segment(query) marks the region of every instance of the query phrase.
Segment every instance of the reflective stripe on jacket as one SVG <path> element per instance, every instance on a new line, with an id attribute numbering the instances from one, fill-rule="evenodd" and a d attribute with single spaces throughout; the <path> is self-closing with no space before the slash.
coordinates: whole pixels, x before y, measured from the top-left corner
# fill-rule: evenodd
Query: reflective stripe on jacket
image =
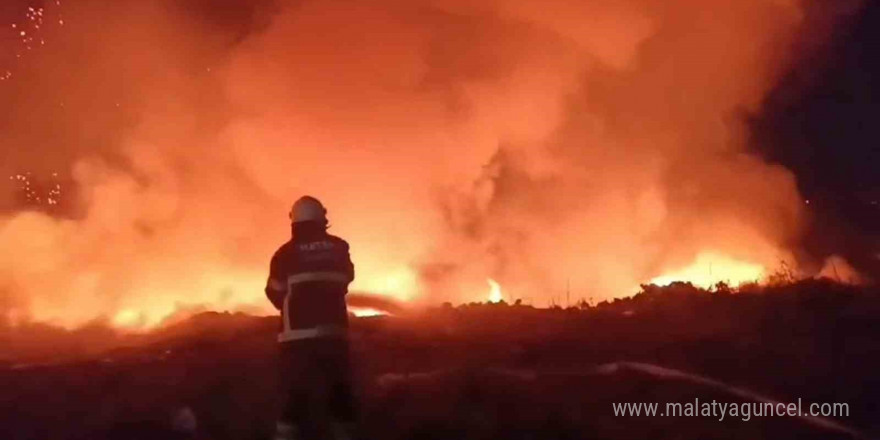
<path id="1" fill-rule="evenodd" d="M 347 287 L 354 277 L 354 269 L 350 258 L 348 243 L 323 231 L 306 233 L 295 230 L 294 238 L 280 247 L 272 259 L 266 290 L 267 296 L 281 313 L 282 326 L 278 339 L 280 343 L 300 339 L 340 335 L 345 333 L 348 318 L 345 302 Z"/>

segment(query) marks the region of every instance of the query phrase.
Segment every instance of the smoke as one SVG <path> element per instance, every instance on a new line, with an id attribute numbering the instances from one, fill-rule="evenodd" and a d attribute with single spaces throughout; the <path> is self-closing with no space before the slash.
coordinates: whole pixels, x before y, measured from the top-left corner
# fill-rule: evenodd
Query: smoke
<path id="1" fill-rule="evenodd" d="M 4 172 L 64 173 L 74 182 L 75 201 L 66 216 L 16 210 L 0 217 L 0 297 L 8 315 L 72 326 L 102 317 L 120 325 L 152 324 L 178 310 L 206 304 L 215 309 L 269 310 L 262 292 L 270 255 L 288 236 L 286 213 L 294 198 L 307 193 L 321 198 L 329 208 L 333 232 L 349 240 L 358 271 L 354 289 L 431 302 L 483 299 L 487 276 L 499 280 L 508 294 L 546 303 L 568 288 L 580 297 L 606 298 L 630 294 L 633 287 L 710 255 L 767 269 L 793 255 L 803 208 L 792 173 L 747 154 L 744 114 L 758 111 L 762 97 L 795 60 L 790 48 L 808 30 L 798 1 L 790 0 L 590 0 L 496 0 L 477 6 L 461 0 L 244 2 L 155 2 L 85 0 L 63 4 L 65 25 L 47 31 L 45 49 L 18 64 L 13 79 L 0 85 L 0 99 L 11 111 L 0 119 Z"/>

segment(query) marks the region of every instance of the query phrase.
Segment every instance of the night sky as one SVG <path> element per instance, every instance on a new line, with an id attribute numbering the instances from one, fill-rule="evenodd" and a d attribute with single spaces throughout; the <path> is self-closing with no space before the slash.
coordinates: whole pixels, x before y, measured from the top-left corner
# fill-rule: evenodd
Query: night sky
<path id="1" fill-rule="evenodd" d="M 754 147 L 769 159 L 794 171 L 802 194 L 809 203 L 811 214 L 810 230 L 806 235 L 805 247 L 815 255 L 842 254 L 867 273 L 880 274 L 880 90 L 877 81 L 880 77 L 880 2 L 868 2 L 861 12 L 836 28 L 831 42 L 818 53 L 806 59 L 783 79 L 765 101 L 764 112 L 753 120 Z"/>

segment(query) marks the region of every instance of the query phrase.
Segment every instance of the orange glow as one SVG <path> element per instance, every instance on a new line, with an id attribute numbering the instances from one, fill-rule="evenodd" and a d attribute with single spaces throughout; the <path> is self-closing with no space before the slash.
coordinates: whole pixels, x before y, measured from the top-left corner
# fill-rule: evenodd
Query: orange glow
<path id="1" fill-rule="evenodd" d="M 367 256 L 356 262 L 359 275 L 351 285 L 351 290 L 379 293 L 401 301 L 408 301 L 414 298 L 418 292 L 418 277 L 415 271 L 407 267 L 384 267 L 378 264 L 374 264 L 375 260 Z"/>
<path id="2" fill-rule="evenodd" d="M 376 309 L 370 308 L 356 308 L 350 307 L 349 311 L 358 317 L 368 317 L 381 316 L 388 315 L 388 313 L 384 311 Z"/>
<path id="3" fill-rule="evenodd" d="M 649 283 L 664 286 L 676 281 L 689 282 L 698 287 L 709 288 L 720 282 L 725 282 L 732 286 L 737 286 L 744 283 L 760 281 L 766 274 L 766 269 L 760 265 L 733 259 L 720 254 L 706 252 L 698 255 L 692 264 L 664 275 L 651 279 Z"/>
<path id="4" fill-rule="evenodd" d="M 133 329 L 143 327 L 145 323 L 145 313 L 137 310 L 126 309 L 117 313 L 111 322 L 116 328 Z"/>
<path id="5" fill-rule="evenodd" d="M 8 109 L 1 138 L 3 179 L 26 193 L 28 203 L 43 201 L 50 206 L 19 206 L 0 190 L 0 313 L 14 322 L 33 320 L 73 328 L 99 319 L 125 329 L 150 329 L 171 318 L 202 310 L 275 314 L 264 292 L 271 256 L 289 237 L 289 205 L 302 194 L 317 196 L 327 206 L 333 234 L 348 240 L 356 273 L 351 291 L 390 298 L 413 306 L 522 298 L 540 308 L 554 303 L 561 292 L 598 301 L 632 294 L 632 286 L 684 279 L 703 286 L 722 280 L 738 283 L 759 278 L 801 233 L 805 206 L 792 172 L 750 153 L 746 124 L 734 123 L 736 116 L 758 111 L 767 94 L 796 61 L 788 51 L 808 31 L 801 2 L 772 0 L 651 0 L 639 1 L 497 0 L 475 3 L 456 0 L 283 2 L 260 22 L 207 21 L 209 16 L 151 1 L 65 2 L 64 27 L 46 26 L 47 48 L 21 59 L 14 76 L 0 87 L 0 107 Z M 37 181 L 57 172 L 68 186 L 42 194 Z M 257 10 L 236 16 L 264 17 Z M 841 263 L 830 272 L 844 277 Z M 48 120 L 52 129 L 33 129 Z"/>
<path id="6" fill-rule="evenodd" d="M 487 282 L 490 287 L 490 292 L 488 297 L 488 301 L 494 303 L 498 303 L 504 300 L 502 293 L 501 287 L 499 283 L 492 279 L 488 279 Z"/>

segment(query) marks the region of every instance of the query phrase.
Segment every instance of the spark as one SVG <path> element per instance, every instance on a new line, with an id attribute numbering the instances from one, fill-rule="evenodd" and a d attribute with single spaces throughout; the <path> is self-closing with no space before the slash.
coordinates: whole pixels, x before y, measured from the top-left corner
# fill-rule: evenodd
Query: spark
<path id="1" fill-rule="evenodd" d="M 44 7 L 28 6 L 24 12 L 24 16 L 16 23 L 10 23 L 11 27 L 17 34 L 21 45 L 13 51 L 15 55 L 15 59 L 23 59 L 22 55 L 46 45 L 46 41 L 41 34 L 44 28 L 44 19 L 46 19 L 48 14 Z M 7 68 L 0 71 L 5 73 L 0 74 L 0 81 L 5 81 L 12 77 L 10 66 L 3 66 Z M 55 18 L 59 19 L 59 24 L 63 24 L 63 18 L 60 11 L 55 14 Z M 61 0 L 54 2 L 55 6 L 61 7 Z"/>
<path id="2" fill-rule="evenodd" d="M 17 174 L 8 176 L 10 180 L 19 182 L 20 188 L 24 196 L 26 202 L 41 205 L 54 206 L 60 204 L 63 193 L 61 184 L 56 182 L 52 188 L 44 195 L 39 194 L 36 185 L 32 185 L 31 177 L 31 171 L 24 174 Z M 53 178 L 57 178 L 58 173 L 52 173 Z"/>

